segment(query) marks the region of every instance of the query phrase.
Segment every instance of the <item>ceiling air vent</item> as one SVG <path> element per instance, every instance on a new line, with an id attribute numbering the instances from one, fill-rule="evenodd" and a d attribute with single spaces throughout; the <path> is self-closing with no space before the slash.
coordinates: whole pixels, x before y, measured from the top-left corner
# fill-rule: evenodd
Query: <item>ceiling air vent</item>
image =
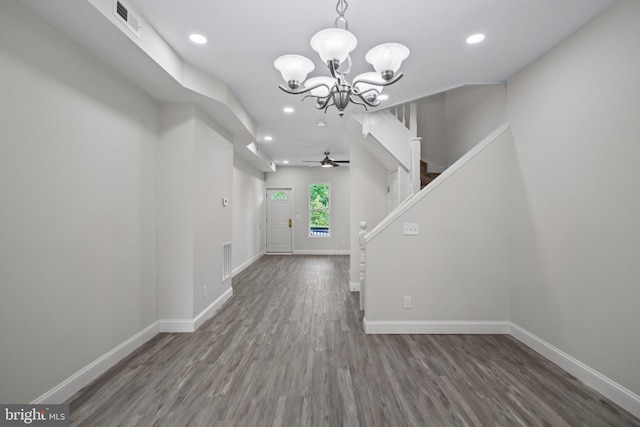
<path id="1" fill-rule="evenodd" d="M 127 8 L 118 1 L 116 1 L 116 13 L 126 22 L 128 18 L 128 12 Z"/>
<path id="2" fill-rule="evenodd" d="M 139 20 L 129 9 L 124 3 L 118 0 L 114 0 L 114 15 L 122 21 L 125 26 L 135 35 L 140 38 L 140 25 Z"/>

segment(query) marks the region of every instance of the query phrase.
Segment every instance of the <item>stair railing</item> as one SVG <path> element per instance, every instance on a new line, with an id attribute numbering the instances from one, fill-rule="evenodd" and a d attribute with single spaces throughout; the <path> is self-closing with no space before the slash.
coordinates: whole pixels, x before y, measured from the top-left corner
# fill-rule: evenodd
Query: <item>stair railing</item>
<path id="1" fill-rule="evenodd" d="M 407 103 L 401 104 L 390 107 L 389 110 L 394 117 L 408 129 L 411 133 L 411 137 L 417 137 L 417 106 L 416 102 L 409 102 Z"/>

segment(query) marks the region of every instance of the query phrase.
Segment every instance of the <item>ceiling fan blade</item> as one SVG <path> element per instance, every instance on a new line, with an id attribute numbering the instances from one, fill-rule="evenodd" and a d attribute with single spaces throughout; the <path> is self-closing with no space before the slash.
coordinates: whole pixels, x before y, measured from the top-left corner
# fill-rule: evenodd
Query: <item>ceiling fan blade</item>
<path id="1" fill-rule="evenodd" d="M 350 160 L 333 160 L 334 163 L 350 163 Z"/>

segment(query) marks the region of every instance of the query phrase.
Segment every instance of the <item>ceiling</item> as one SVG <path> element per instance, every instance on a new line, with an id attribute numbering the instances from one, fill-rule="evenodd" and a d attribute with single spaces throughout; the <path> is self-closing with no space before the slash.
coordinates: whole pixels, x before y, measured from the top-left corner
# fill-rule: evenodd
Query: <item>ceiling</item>
<path id="1" fill-rule="evenodd" d="M 301 54 L 313 60 L 316 68 L 309 76 L 328 75 L 326 67 L 309 45 L 310 38 L 319 30 L 334 26 L 337 0 L 250 0 L 231 2 L 208 0 L 128 0 L 185 61 L 221 80 L 227 84 L 255 122 L 257 129 L 256 143 L 279 167 L 285 159 L 292 165 L 301 165 L 303 160 L 322 160 L 324 151 L 330 151 L 333 158 L 348 159 L 349 149 L 345 134 L 346 117 L 340 118 L 333 107 L 325 113 L 315 108 L 313 100 L 287 94 L 278 89 L 282 77 L 272 64 L 278 56 L 289 53 Z M 363 57 L 371 47 L 384 42 L 399 42 L 409 47 L 411 54 L 401 68 L 405 78 L 384 90 L 389 96 L 383 107 L 413 100 L 465 84 L 501 83 L 557 44 L 611 4 L 613 0 L 400 0 L 393 2 L 377 0 L 351 0 L 345 14 L 350 30 L 358 39 L 358 46 L 351 55 L 353 62 L 351 77 L 371 69 Z M 465 37 L 478 32 L 486 33 L 486 41 L 476 45 L 466 45 Z M 192 33 L 201 33 L 209 39 L 207 45 L 196 45 L 187 38 Z M 27 1 L 33 9 L 43 9 L 46 2 Z M 345 113 L 363 111 L 361 106 L 350 105 Z M 283 112 L 285 105 L 296 109 L 291 115 Z M 327 127 L 317 127 L 319 120 L 326 121 Z M 266 135 L 273 136 L 273 141 L 265 141 Z M 83 45 L 92 43 L 84 39 Z"/>

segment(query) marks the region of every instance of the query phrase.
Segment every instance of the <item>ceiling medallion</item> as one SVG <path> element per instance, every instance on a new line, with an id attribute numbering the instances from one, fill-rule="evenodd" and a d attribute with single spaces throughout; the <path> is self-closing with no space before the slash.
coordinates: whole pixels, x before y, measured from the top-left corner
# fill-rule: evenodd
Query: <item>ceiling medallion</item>
<path id="1" fill-rule="evenodd" d="M 344 113 L 344 109 L 351 103 L 362 105 L 365 109 L 380 105 L 379 96 L 383 88 L 398 81 L 403 75 L 398 72 L 401 64 L 409 55 L 409 49 L 400 43 L 385 43 L 374 47 L 365 55 L 365 59 L 376 71 L 364 73 L 355 77 L 351 85 L 346 77 L 352 67 L 350 53 L 357 47 L 357 39 L 348 29 L 348 23 L 344 15 L 348 5 L 346 0 L 339 0 L 336 7 L 338 15 L 332 28 L 321 30 L 311 38 L 311 46 L 326 64 L 331 76 L 312 77 L 305 81 L 306 77 L 314 68 L 313 61 L 301 55 L 283 55 L 275 60 L 274 65 L 281 73 L 288 86 L 280 85 L 280 89 L 289 94 L 308 94 L 302 98 L 312 97 L 316 99 L 316 108 L 326 111 L 333 104 L 341 117 Z"/>

